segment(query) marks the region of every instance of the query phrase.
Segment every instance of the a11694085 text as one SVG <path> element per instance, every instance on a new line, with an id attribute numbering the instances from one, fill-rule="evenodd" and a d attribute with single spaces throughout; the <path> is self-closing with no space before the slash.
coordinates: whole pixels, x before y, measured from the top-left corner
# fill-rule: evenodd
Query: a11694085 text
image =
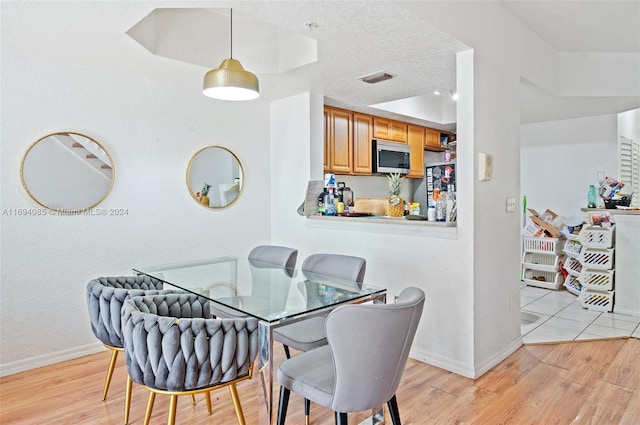
<path id="1" fill-rule="evenodd" d="M 80 210 L 59 209 L 33 208 L 3 208 L 0 215 L 3 216 L 33 216 L 56 215 L 75 215 L 98 216 L 124 216 L 129 215 L 128 208 L 92 208 Z"/>

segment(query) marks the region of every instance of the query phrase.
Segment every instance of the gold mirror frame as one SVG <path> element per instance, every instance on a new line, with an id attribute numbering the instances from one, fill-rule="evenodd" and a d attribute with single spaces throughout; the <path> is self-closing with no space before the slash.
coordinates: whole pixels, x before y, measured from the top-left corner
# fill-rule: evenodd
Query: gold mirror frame
<path id="1" fill-rule="evenodd" d="M 208 146 L 201 149 L 192 156 L 187 167 L 186 180 L 188 190 L 193 199 L 204 207 L 212 209 L 224 209 L 234 204 L 241 196 L 244 186 L 244 170 L 241 162 L 233 152 L 223 146 Z M 210 185 L 207 195 L 203 197 L 201 193 L 205 184 Z M 207 163 L 203 161 L 214 161 L 218 163 Z M 197 181 L 192 182 L 192 178 Z M 209 153 L 208 157 L 204 156 Z"/>
<path id="2" fill-rule="evenodd" d="M 111 192 L 115 179 L 115 170 L 114 161 L 103 145 L 87 135 L 75 132 L 62 131 L 48 134 L 32 143 L 23 156 L 20 167 L 20 175 L 23 186 L 27 193 L 35 202 L 43 207 L 62 214 L 70 214 L 79 213 L 90 209 L 101 203 Z M 31 164 L 34 160 L 36 168 L 45 158 L 49 165 L 56 165 L 61 166 L 67 178 L 73 177 L 73 181 L 79 183 L 77 185 L 91 183 L 87 175 L 71 176 L 74 172 L 87 171 L 91 168 L 95 169 L 96 176 L 103 175 L 99 179 L 106 178 L 110 180 L 102 195 L 89 196 L 88 206 L 80 205 L 60 205 L 56 206 L 57 200 L 44 198 L 41 194 L 45 187 L 54 188 L 57 194 L 64 188 L 55 186 L 56 182 L 60 187 L 62 179 L 55 179 L 63 174 L 61 169 L 47 168 L 48 173 L 35 175 L 29 170 L 33 167 L 26 162 L 30 159 Z M 83 159 L 83 161 L 73 163 L 79 165 L 75 170 L 68 166 L 57 161 L 55 154 L 61 154 L 66 158 L 74 158 L 69 153 Z M 61 148 L 48 152 L 42 152 L 38 151 L 49 147 L 42 144 L 49 141 L 57 144 Z M 66 188 L 67 191 L 73 192 L 75 188 Z M 90 192 L 91 188 L 84 187 L 85 191 Z M 37 153 L 40 157 L 34 157 Z M 83 143 L 90 147 L 88 149 Z"/>

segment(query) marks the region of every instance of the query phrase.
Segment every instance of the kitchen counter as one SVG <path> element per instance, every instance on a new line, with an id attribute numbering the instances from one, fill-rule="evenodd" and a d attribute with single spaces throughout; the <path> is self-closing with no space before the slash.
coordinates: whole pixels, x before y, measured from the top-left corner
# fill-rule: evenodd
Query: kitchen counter
<path id="1" fill-rule="evenodd" d="M 323 231 L 330 230 L 335 230 L 361 232 L 381 234 L 403 235 L 441 239 L 457 239 L 457 222 L 438 222 L 423 220 L 408 220 L 403 217 L 371 216 L 367 217 L 355 217 L 333 216 L 312 215 L 307 217 L 307 227 L 322 229 Z"/>
<path id="2" fill-rule="evenodd" d="M 640 209 L 629 210 L 623 209 L 616 209 L 594 208 L 581 208 L 582 213 L 583 212 L 600 212 L 598 213 L 606 212 L 610 214 L 617 215 L 640 215 Z"/>
<path id="3" fill-rule="evenodd" d="M 381 224 L 395 224 L 399 225 L 422 226 L 445 227 L 456 227 L 457 222 L 442 222 L 423 220 L 409 220 L 404 217 L 374 216 L 351 217 L 345 216 L 331 216 L 314 215 L 306 217 L 309 219 L 316 220 L 325 220 L 346 222 L 344 221 L 353 222 L 363 222 Z"/>

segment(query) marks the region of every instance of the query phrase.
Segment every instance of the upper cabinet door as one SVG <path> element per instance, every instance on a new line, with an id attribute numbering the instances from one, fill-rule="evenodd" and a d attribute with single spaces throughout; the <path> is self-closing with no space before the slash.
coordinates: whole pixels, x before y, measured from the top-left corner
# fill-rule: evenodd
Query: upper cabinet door
<path id="1" fill-rule="evenodd" d="M 440 140 L 440 131 L 429 128 L 427 128 L 426 133 L 426 138 L 425 147 L 435 148 L 439 148 L 441 147 Z"/>
<path id="2" fill-rule="evenodd" d="M 381 139 L 406 143 L 407 141 L 407 124 L 402 122 L 380 117 L 373 117 L 374 135 L 374 139 Z"/>
<path id="3" fill-rule="evenodd" d="M 328 141 L 329 147 L 329 171 L 336 173 L 351 173 L 352 169 L 353 153 L 353 146 L 352 113 L 348 111 L 334 108 L 326 108 L 328 115 L 328 133 L 329 137 Z"/>
<path id="4" fill-rule="evenodd" d="M 374 131 L 373 129 L 375 139 L 381 139 L 390 140 L 389 125 L 390 120 L 385 118 L 378 117 L 374 117 L 373 120 Z"/>
<path id="5" fill-rule="evenodd" d="M 410 167 L 410 172 L 406 177 L 416 178 L 420 178 L 424 177 L 425 170 L 424 165 L 424 152 L 426 128 L 410 124 L 408 126 L 408 143 L 410 147 L 411 162 Z"/>
<path id="6" fill-rule="evenodd" d="M 372 175 L 372 152 L 373 126 L 373 117 L 369 115 L 353 112 L 353 165 L 352 170 L 353 174 L 368 175 Z"/>
<path id="7" fill-rule="evenodd" d="M 407 129 L 408 127 L 406 123 L 391 120 L 390 123 L 390 128 L 391 140 L 407 143 Z"/>

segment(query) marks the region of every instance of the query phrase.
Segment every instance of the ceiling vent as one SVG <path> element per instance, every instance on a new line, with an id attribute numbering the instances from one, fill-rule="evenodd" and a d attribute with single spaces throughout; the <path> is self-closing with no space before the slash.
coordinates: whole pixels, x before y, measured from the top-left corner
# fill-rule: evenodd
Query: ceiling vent
<path id="1" fill-rule="evenodd" d="M 394 76 L 386 72 L 383 71 L 371 74 L 361 77 L 357 78 L 365 82 L 371 84 L 373 84 L 388 80 L 393 78 Z"/>

